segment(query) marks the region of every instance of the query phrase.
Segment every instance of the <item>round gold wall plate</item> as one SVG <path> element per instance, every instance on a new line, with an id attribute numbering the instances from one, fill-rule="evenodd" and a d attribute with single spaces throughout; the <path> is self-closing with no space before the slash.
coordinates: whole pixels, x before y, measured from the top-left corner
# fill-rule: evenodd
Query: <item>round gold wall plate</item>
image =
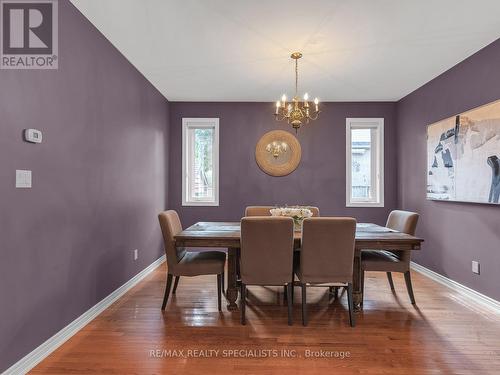
<path id="1" fill-rule="evenodd" d="M 299 165 L 301 158 L 301 147 L 299 142 L 295 136 L 287 131 L 279 130 L 275 130 L 264 134 L 257 143 L 255 153 L 256 161 L 260 169 L 270 176 L 285 176 L 293 172 Z M 273 149 L 272 145 L 282 144 L 286 143 L 286 151 L 281 151 L 276 157 L 276 153 L 272 153 Z"/>

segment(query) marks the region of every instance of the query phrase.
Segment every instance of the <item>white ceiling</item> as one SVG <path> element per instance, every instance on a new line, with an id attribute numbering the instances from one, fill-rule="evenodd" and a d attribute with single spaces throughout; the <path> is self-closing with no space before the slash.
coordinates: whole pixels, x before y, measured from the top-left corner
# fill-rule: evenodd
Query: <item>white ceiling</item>
<path id="1" fill-rule="evenodd" d="M 391 101 L 398 100 L 483 47 L 500 37 L 500 0 L 305 0 L 299 1 L 239 0 L 70 0 L 74 4 L 167 99 L 174 101 L 274 101 L 285 91 L 293 95 L 294 67 L 289 55 L 297 49 L 305 55 L 299 62 L 299 91 L 306 91 L 324 101 Z"/>

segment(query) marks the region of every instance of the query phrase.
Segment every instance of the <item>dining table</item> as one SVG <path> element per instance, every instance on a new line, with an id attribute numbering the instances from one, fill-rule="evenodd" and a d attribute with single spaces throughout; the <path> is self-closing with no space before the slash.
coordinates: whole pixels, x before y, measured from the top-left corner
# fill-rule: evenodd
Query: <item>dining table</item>
<path id="1" fill-rule="evenodd" d="M 198 222 L 175 235 L 175 246 L 180 247 L 213 248 L 227 248 L 227 289 L 225 294 L 228 302 L 228 310 L 237 310 L 236 302 L 238 297 L 240 280 L 238 280 L 239 260 L 241 245 L 240 222 Z M 360 311 L 362 303 L 362 289 L 361 254 L 363 250 L 389 251 L 420 250 L 423 239 L 382 226 L 371 223 L 356 223 L 355 246 L 353 264 L 353 299 L 355 311 Z M 294 246 L 296 250 L 300 248 L 302 231 L 294 231 Z"/>

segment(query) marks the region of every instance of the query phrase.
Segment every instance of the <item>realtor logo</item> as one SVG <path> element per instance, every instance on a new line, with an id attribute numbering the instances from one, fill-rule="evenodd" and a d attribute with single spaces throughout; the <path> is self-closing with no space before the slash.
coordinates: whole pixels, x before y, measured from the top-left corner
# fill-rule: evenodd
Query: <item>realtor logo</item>
<path id="1" fill-rule="evenodd" d="M 0 45 L 0 69 L 58 69 L 58 23 L 57 0 L 40 0 L 36 1 L 26 0 L 0 0 Z"/>

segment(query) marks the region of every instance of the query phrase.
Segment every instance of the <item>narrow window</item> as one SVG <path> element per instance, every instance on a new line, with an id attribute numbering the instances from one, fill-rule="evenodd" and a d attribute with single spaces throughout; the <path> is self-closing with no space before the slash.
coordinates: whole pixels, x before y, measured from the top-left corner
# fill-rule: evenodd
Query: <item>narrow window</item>
<path id="1" fill-rule="evenodd" d="M 383 130 L 384 118 L 346 118 L 346 207 L 384 207 L 384 179 L 383 175 L 384 157 L 384 134 Z"/>
<path id="2" fill-rule="evenodd" d="M 219 193 L 218 189 L 219 181 L 219 176 L 218 172 L 219 168 L 219 118 L 182 118 L 183 159 L 182 204 L 185 206 L 219 206 Z"/>

